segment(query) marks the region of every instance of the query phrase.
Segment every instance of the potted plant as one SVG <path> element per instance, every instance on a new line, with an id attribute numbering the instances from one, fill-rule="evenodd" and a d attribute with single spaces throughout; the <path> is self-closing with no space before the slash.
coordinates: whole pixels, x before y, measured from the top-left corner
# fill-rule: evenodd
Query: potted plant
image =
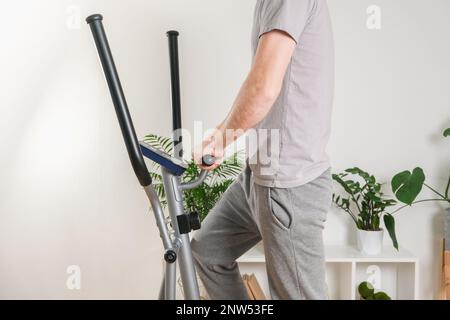
<path id="1" fill-rule="evenodd" d="M 202 221 L 212 209 L 216 203 L 242 170 L 243 164 L 241 154 L 238 152 L 225 159 L 219 167 L 213 170 L 203 184 L 199 187 L 194 189 L 188 190 L 184 192 L 185 208 L 187 212 L 197 211 Z M 173 141 L 169 138 L 152 134 L 144 137 L 144 141 L 148 143 L 153 147 L 165 152 L 171 154 L 173 149 Z M 159 172 L 159 165 L 153 162 L 153 169 L 150 173 L 153 180 L 154 186 L 157 193 L 160 198 L 163 207 L 167 206 L 161 174 Z M 197 178 L 199 174 L 199 169 L 193 160 L 188 162 L 188 168 L 182 178 L 184 182 L 189 182 Z"/>
<path id="2" fill-rule="evenodd" d="M 385 197 L 381 189 L 382 185 L 378 182 L 374 176 L 364 171 L 359 168 L 355 167 L 346 170 L 342 173 L 332 175 L 333 180 L 337 182 L 346 192 L 347 196 L 333 194 L 333 202 L 341 209 L 348 213 L 354 222 L 357 228 L 357 235 L 358 249 L 365 254 L 374 255 L 379 254 L 382 248 L 384 230 L 381 226 L 381 220 L 383 220 L 386 229 L 392 241 L 394 247 L 398 250 L 398 244 L 395 231 L 395 220 L 392 214 L 388 213 L 386 209 L 397 204 L 396 200 Z"/>

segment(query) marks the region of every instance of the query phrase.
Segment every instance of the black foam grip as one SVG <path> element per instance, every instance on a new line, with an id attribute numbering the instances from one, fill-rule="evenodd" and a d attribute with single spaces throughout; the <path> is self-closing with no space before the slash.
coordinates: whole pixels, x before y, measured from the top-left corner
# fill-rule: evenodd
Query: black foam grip
<path id="1" fill-rule="evenodd" d="M 132 120 L 123 91 L 106 35 L 102 22 L 103 16 L 96 14 L 88 17 L 86 20 L 91 29 L 103 68 L 110 92 L 122 133 L 132 166 L 141 185 L 145 187 L 150 185 L 152 181 L 144 161 L 140 147 L 136 135 Z"/>

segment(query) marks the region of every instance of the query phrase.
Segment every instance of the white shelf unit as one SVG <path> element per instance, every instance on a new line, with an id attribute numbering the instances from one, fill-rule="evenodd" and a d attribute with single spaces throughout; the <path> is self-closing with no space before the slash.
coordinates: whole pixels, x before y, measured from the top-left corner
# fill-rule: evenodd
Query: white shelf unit
<path id="1" fill-rule="evenodd" d="M 399 300 L 413 300 L 418 298 L 418 261 L 416 257 L 406 250 L 402 248 L 398 251 L 393 248 L 388 246 L 384 247 L 381 254 L 374 256 L 363 255 L 353 247 L 349 246 L 326 246 L 326 275 L 329 299 L 338 300 L 351 300 L 360 299 L 357 288 L 359 284 L 364 281 L 369 281 L 374 285 L 377 291 L 384 291 L 390 295 L 392 299 Z M 266 296 L 270 297 L 265 267 L 265 260 L 262 245 L 258 244 L 238 259 L 239 266 L 241 273 L 255 274 Z"/>

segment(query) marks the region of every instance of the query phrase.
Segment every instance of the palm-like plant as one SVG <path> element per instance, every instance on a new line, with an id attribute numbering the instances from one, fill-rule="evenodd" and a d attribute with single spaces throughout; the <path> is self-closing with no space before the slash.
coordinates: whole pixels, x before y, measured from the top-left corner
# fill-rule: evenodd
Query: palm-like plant
<path id="1" fill-rule="evenodd" d="M 200 187 L 190 190 L 184 192 L 184 204 L 186 212 L 198 211 L 202 221 L 214 206 L 222 195 L 235 179 L 242 170 L 243 166 L 242 154 L 238 152 L 225 159 L 219 167 L 213 170 L 205 181 Z M 144 141 L 148 143 L 153 147 L 161 150 L 169 154 L 173 152 L 173 139 L 151 134 L 144 137 Z M 154 162 L 153 169 L 150 173 L 153 180 L 154 187 L 161 200 L 163 207 L 167 207 L 167 202 L 163 185 L 162 177 L 159 170 L 159 165 Z M 182 182 L 190 182 L 197 178 L 200 172 L 198 167 L 193 160 L 188 162 L 188 167 L 182 178 Z"/>

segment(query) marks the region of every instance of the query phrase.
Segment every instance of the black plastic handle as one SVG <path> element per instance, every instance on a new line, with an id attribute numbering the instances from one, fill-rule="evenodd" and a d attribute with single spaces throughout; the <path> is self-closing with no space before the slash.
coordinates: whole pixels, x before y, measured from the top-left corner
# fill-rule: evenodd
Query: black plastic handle
<path id="1" fill-rule="evenodd" d="M 174 30 L 167 32 L 168 41 L 169 49 L 170 69 L 171 87 L 171 94 L 172 112 L 174 139 L 174 156 L 177 158 L 181 158 L 183 155 L 182 144 L 182 139 L 181 132 L 178 130 L 182 128 L 181 109 L 181 101 L 180 78 L 179 64 L 178 41 L 179 32 Z"/>
<path id="2" fill-rule="evenodd" d="M 215 163 L 216 159 L 216 158 L 211 155 L 204 155 L 202 158 L 202 163 L 203 165 L 208 167 L 213 165 Z"/>
<path id="3" fill-rule="evenodd" d="M 117 71 L 102 22 L 103 18 L 100 14 L 95 14 L 88 17 L 86 21 L 90 26 L 101 62 L 108 85 L 118 120 L 133 169 L 140 183 L 144 187 L 148 186 L 153 182 L 150 176 L 144 161 L 140 147 L 126 101 Z"/>

